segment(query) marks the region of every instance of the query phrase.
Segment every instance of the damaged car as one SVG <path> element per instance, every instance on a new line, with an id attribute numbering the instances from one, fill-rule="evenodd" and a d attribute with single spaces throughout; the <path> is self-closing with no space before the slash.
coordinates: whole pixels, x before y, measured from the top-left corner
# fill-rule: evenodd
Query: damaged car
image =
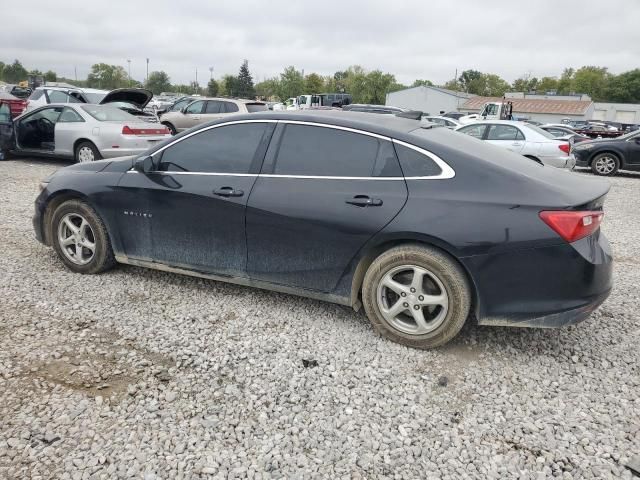
<path id="1" fill-rule="evenodd" d="M 37 239 L 54 248 L 62 262 L 74 273 L 96 274 L 122 263 L 315 298 L 365 310 L 374 328 L 387 338 L 411 347 L 430 348 L 445 344 L 457 335 L 467 320 L 490 326 L 555 327 L 583 321 L 607 298 L 612 287 L 612 256 L 608 241 L 600 229 L 609 182 L 548 167 L 517 154 L 455 132 L 394 115 L 367 115 L 362 113 L 306 110 L 298 112 L 265 112 L 225 117 L 174 136 L 138 156 L 63 168 L 43 181 L 35 206 L 34 226 Z"/>
<path id="2" fill-rule="evenodd" d="M 47 105 L 25 113 L 14 119 L 2 112 L 8 111 L 7 104 L 0 101 L 0 145 L 5 158 L 9 155 L 39 156 L 74 159 L 78 163 L 90 162 L 99 159 L 138 154 L 171 136 L 168 129 L 156 123 L 143 122 L 139 118 L 113 106 L 76 103 Z"/>

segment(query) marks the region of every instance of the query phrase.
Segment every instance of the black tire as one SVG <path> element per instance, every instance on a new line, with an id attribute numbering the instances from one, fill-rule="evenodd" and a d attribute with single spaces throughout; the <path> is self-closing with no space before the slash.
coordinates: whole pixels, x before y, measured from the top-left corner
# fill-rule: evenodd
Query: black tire
<path id="1" fill-rule="evenodd" d="M 469 315 L 471 304 L 471 291 L 466 274 L 454 260 L 438 249 L 420 245 L 405 245 L 388 250 L 375 259 L 368 269 L 363 282 L 362 297 L 365 310 L 375 330 L 383 336 L 393 341 L 410 347 L 424 349 L 434 348 L 446 344 L 459 333 Z M 380 283 L 387 274 L 402 268 L 405 266 L 415 266 L 425 270 L 437 278 L 446 293 L 448 306 L 440 312 L 441 322 L 431 331 L 419 334 L 412 334 L 400 330 L 384 317 L 378 299 Z M 411 313 L 410 307 L 405 313 Z"/>
<path id="2" fill-rule="evenodd" d="M 66 267 L 75 272 L 85 274 L 96 274 L 112 268 L 116 263 L 109 236 L 106 227 L 94 209 L 86 203 L 80 200 L 69 200 L 60 205 L 53 214 L 49 229 L 51 241 L 56 252 Z M 60 233 L 61 223 L 68 219 L 79 218 L 86 220 L 90 229 L 91 236 L 85 226 L 89 240 L 93 240 L 94 248 L 92 257 L 85 264 L 79 264 L 71 259 L 70 251 L 61 245 Z M 78 244 L 66 247 L 77 253 Z M 84 253 L 90 251 L 85 248 Z"/>
<path id="3" fill-rule="evenodd" d="M 81 163 L 85 162 L 99 160 L 103 158 L 99 151 L 93 143 L 89 141 L 84 141 L 79 143 L 76 147 L 74 154 L 74 158 L 76 163 Z M 92 159 L 88 159 L 85 156 L 85 152 L 90 152 L 93 157 Z"/>
<path id="4" fill-rule="evenodd" d="M 591 169 L 594 174 L 602 176 L 611 176 L 616 174 L 620 167 L 620 158 L 616 154 L 608 152 L 604 152 L 594 156 L 590 164 Z"/>
<path id="5" fill-rule="evenodd" d="M 171 123 L 167 122 L 164 122 L 161 124 L 168 128 L 171 134 L 175 136 L 177 134 L 177 130 L 176 129 Z"/>

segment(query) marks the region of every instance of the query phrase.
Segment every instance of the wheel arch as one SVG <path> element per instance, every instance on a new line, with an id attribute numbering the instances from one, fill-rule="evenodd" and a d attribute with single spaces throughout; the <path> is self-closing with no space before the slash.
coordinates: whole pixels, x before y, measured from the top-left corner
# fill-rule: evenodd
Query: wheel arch
<path id="1" fill-rule="evenodd" d="M 407 233 L 383 239 L 372 245 L 367 246 L 362 252 L 358 260 L 351 279 L 350 303 L 355 308 L 359 308 L 361 302 L 360 297 L 365 275 L 369 267 L 378 256 L 389 249 L 404 245 L 415 245 L 424 246 L 437 249 L 449 257 L 460 266 L 467 278 L 471 291 L 471 297 L 473 301 L 470 311 L 474 313 L 479 319 L 480 304 L 479 291 L 474 278 L 468 267 L 460 260 L 455 247 L 437 238 L 422 234 L 412 233 Z"/>
<path id="2" fill-rule="evenodd" d="M 99 151 L 99 150 L 96 145 L 95 142 L 88 138 L 80 138 L 76 140 L 75 141 L 73 145 L 73 154 L 75 158 L 76 151 L 78 147 L 81 143 L 87 142 L 90 143 Z"/>
<path id="3" fill-rule="evenodd" d="M 42 230 L 44 238 L 44 243 L 49 246 L 52 246 L 51 237 L 51 222 L 53 214 L 58 207 L 63 203 L 69 200 L 75 200 L 73 199 L 81 200 L 85 202 L 95 209 L 88 197 L 84 194 L 75 190 L 67 189 L 58 191 L 49 196 L 43 209 L 42 226 Z"/>

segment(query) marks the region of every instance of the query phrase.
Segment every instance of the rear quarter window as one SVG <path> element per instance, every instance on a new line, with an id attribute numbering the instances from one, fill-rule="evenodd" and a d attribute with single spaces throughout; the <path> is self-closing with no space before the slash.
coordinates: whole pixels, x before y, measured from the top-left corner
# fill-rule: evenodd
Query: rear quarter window
<path id="1" fill-rule="evenodd" d="M 262 111 L 267 111 L 269 107 L 265 104 L 255 103 L 257 104 L 246 104 L 247 112 L 252 113 Z"/>
<path id="2" fill-rule="evenodd" d="M 37 89 L 33 91 L 29 98 L 31 100 L 37 100 L 41 98 L 44 94 L 44 91 L 42 90 L 37 90 Z"/>
<path id="3" fill-rule="evenodd" d="M 418 151 L 400 144 L 395 143 L 395 148 L 403 173 L 405 177 L 417 177 L 436 176 L 442 173 L 441 168 L 428 156 Z"/>

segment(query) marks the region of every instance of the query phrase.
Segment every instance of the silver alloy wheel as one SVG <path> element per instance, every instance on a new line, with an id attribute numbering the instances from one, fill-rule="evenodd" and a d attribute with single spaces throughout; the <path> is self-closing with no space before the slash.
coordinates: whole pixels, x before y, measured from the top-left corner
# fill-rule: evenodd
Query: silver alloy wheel
<path id="1" fill-rule="evenodd" d="M 601 156 L 595 163 L 595 168 L 597 172 L 604 175 L 608 175 L 614 171 L 616 164 L 616 159 L 611 156 Z"/>
<path id="2" fill-rule="evenodd" d="M 382 277 L 377 290 L 377 300 L 380 311 L 387 322 L 396 329 L 404 333 L 414 335 L 421 335 L 431 332 L 439 327 L 443 322 L 448 312 L 449 300 L 444 286 L 438 277 L 432 272 L 422 267 L 411 265 L 401 265 L 390 270 Z"/>
<path id="3" fill-rule="evenodd" d="M 95 236 L 91 227 L 85 218 L 76 213 L 68 213 L 60 221 L 58 225 L 58 239 L 59 245 L 67 258 L 72 262 L 78 265 L 85 265 L 91 261 L 95 254 Z"/>
<path id="4" fill-rule="evenodd" d="M 94 153 L 91 147 L 87 146 L 82 146 L 78 151 L 78 157 L 79 163 L 83 163 L 90 162 L 94 161 L 95 159 Z"/>

